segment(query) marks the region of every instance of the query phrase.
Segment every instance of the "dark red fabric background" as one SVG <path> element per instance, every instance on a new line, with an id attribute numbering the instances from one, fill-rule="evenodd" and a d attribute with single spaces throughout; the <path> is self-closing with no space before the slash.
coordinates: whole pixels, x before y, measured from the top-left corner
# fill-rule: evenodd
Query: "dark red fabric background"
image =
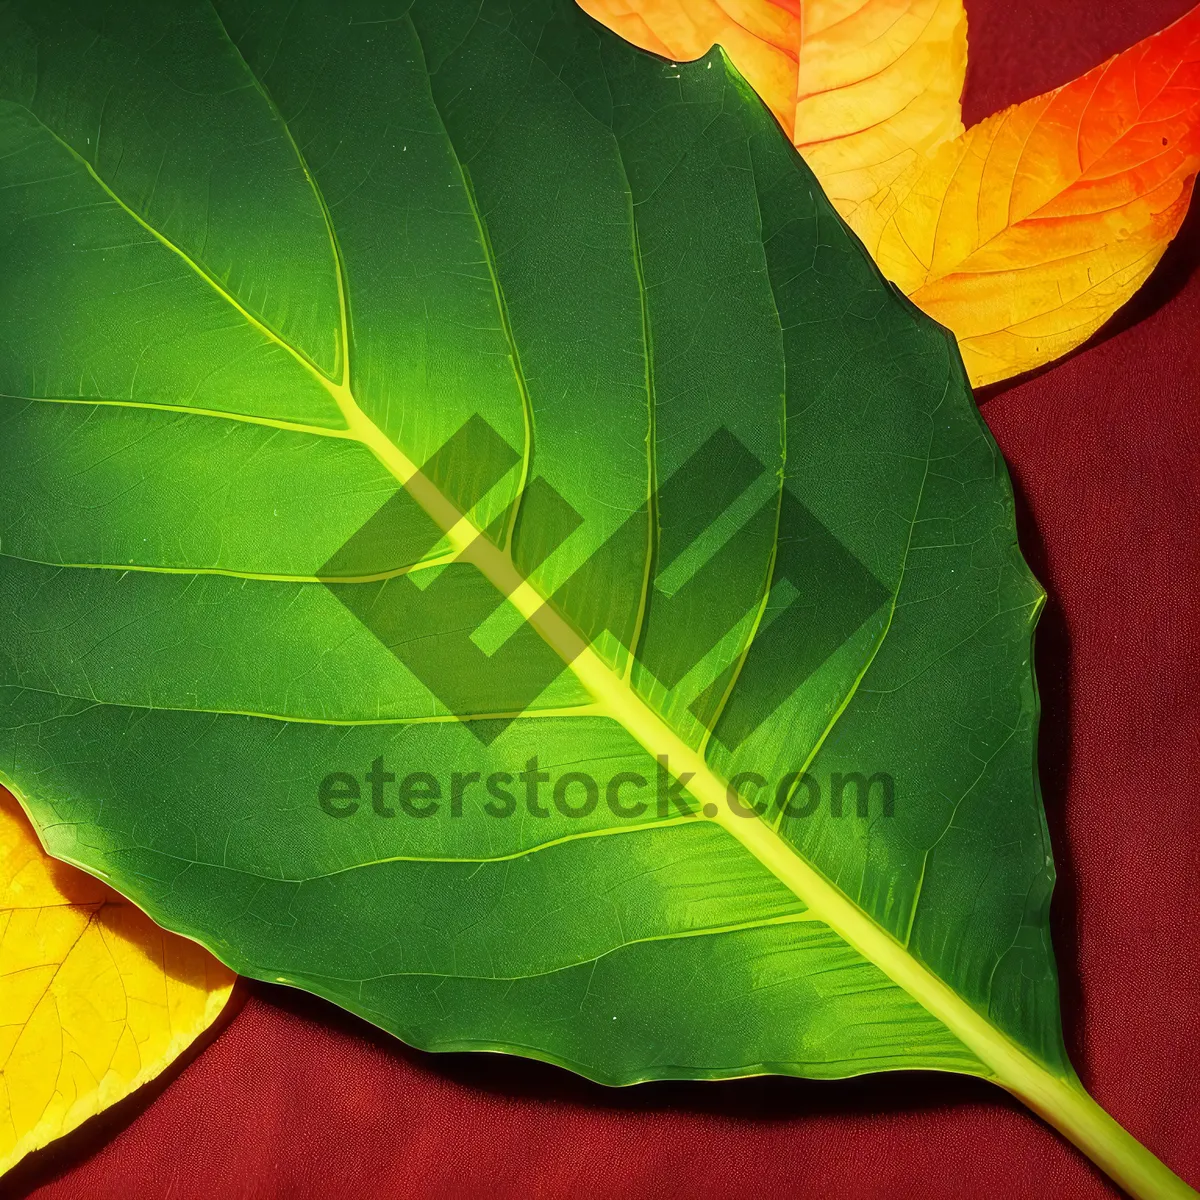
<path id="1" fill-rule="evenodd" d="M 519 1198 L 818 1197 L 822 1200 L 994 1197 L 1033 1200 L 1112 1196 L 1114 1191 L 1080 1154 L 1001 1091 L 978 1081 L 913 1073 L 820 1084 L 775 1079 L 606 1090 L 542 1065 L 490 1056 L 429 1056 L 410 1050 L 332 1007 L 297 993 L 254 984 L 211 1042 L 167 1079 L 26 1162 L 8 1182 L 15 1194 L 46 1200 L 171 1200 L 498 1196 Z M 981 393 L 984 413 L 1008 459 L 1017 489 L 1024 551 L 1051 595 L 1038 635 L 1037 661 L 1044 705 L 1041 758 L 1046 805 L 1060 874 L 1053 915 L 1068 1042 L 1082 1077 L 1100 1103 L 1193 1185 L 1200 1185 L 1200 887 L 1200 270 L 1200 206 L 1144 291 L 1086 349 L 1029 380 Z M 968 0 L 971 53 L 964 118 L 969 122 L 1058 85 L 1183 15 L 1191 0 Z"/>

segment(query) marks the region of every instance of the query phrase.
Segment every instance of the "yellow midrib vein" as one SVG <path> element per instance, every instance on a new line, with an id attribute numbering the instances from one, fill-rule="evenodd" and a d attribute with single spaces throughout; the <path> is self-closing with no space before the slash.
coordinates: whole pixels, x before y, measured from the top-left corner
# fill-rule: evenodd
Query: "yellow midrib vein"
<path id="1" fill-rule="evenodd" d="M 691 775 L 686 788 L 702 807 L 711 805 L 718 813 L 713 819 L 802 900 L 813 913 L 935 1015 L 999 1077 L 1012 1073 L 1003 1069 L 1019 1060 L 1045 1074 L 1029 1057 L 803 859 L 787 841 L 762 821 L 733 816 L 725 784 L 698 751 L 687 744 L 601 657 L 517 570 L 507 550 L 495 546 L 417 467 L 360 409 L 348 388 L 325 381 L 353 433 L 397 479 L 445 533 L 461 561 L 471 563 L 503 595 L 569 667 L 592 698 L 599 712 L 620 724 L 653 756 L 665 756 L 673 776 Z"/>

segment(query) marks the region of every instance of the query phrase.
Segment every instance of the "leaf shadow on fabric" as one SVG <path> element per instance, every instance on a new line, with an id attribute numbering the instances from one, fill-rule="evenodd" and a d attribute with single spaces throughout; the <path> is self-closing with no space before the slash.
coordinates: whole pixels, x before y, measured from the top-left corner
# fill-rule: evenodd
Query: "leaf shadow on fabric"
<path id="1" fill-rule="evenodd" d="M 1033 370 L 975 389 L 975 395 L 980 406 L 1012 389 L 1060 368 L 1066 363 L 1155 315 L 1182 291 L 1200 269 L 1200 204 L 1193 203 L 1177 235 L 1168 246 L 1162 258 L 1141 288 L 1103 325 L 1086 341 L 1062 357 Z"/>
<path id="2" fill-rule="evenodd" d="M 813 1080 L 771 1075 L 712 1081 L 661 1080 L 611 1088 L 548 1063 L 504 1054 L 481 1052 L 432 1053 L 415 1049 L 360 1019 L 309 993 L 252 981 L 249 985 L 255 998 L 299 1020 L 336 1026 L 341 1032 L 369 1041 L 374 1048 L 414 1069 L 456 1085 L 511 1100 L 634 1114 L 672 1112 L 705 1115 L 731 1121 L 786 1121 L 810 1116 L 864 1115 L 950 1109 L 963 1102 L 998 1102 L 1020 1113 L 1021 1105 L 989 1082 L 975 1077 L 939 1072 L 905 1071 L 885 1072 L 837 1080 Z"/>
<path id="3" fill-rule="evenodd" d="M 1019 542 L 1024 557 L 1048 594 L 1037 628 L 1034 648 L 1036 676 L 1041 708 L 1038 743 L 1038 762 L 1043 807 L 1050 833 L 1057 877 L 1051 909 L 1051 930 L 1059 973 L 1060 1000 L 1064 1035 L 1073 1063 L 1086 1068 L 1082 1031 L 1083 1005 L 1078 928 L 1080 906 L 1075 865 L 1070 852 L 1071 842 L 1067 826 L 1066 804 L 1073 763 L 1071 672 L 1071 636 L 1062 606 L 1058 601 L 1052 567 L 1046 547 L 1019 478 L 1010 465 Z"/>

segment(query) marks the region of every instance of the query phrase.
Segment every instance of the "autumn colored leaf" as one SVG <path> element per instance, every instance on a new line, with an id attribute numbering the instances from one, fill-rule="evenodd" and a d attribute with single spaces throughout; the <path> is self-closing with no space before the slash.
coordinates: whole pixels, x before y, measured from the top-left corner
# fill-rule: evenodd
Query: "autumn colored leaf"
<path id="1" fill-rule="evenodd" d="M 1186 215 L 1200 158 L 1200 10 L 1198 6 L 1178 22 L 1060 89 L 1003 111 L 942 147 L 860 211 L 852 222 L 881 267 L 921 308 L 955 332 L 973 383 L 983 385 L 1041 365 L 1080 345 L 1132 295 L 1151 272 Z"/>
<path id="2" fill-rule="evenodd" d="M 962 132 L 960 98 L 966 70 L 966 14 L 961 0 L 578 0 L 586 12 L 638 46 L 664 56 L 690 61 L 719 43 L 800 148 L 835 205 L 852 207 L 869 199 L 921 155 Z"/>
<path id="3" fill-rule="evenodd" d="M 839 210 L 868 200 L 915 161 L 963 131 L 960 102 L 967 62 L 967 22 L 962 0 L 799 0 L 802 16 L 793 139 Z"/>
<path id="4" fill-rule="evenodd" d="M 159 928 L 139 909 L 92 876 L 47 856 L 15 798 L 0 788 L 0 1060 L 0 1171 L 6 1171 L 25 1155 L 69 1131 L 159 1074 L 218 1016 L 230 994 L 235 976 L 197 944 Z"/>
<path id="5" fill-rule="evenodd" d="M 1185 216 L 1200 158 L 1200 9 L 1065 86 L 990 117 L 964 134 L 957 106 L 965 69 L 965 15 L 959 0 L 745 0 L 720 6 L 712 0 L 579 0 L 592 15 L 644 48 L 686 59 L 719 42 L 780 120 L 840 212 L 864 241 L 885 273 L 924 309 L 956 334 L 973 384 L 985 385 L 1042 365 L 1080 345 L 1134 293 L 1154 267 Z"/>

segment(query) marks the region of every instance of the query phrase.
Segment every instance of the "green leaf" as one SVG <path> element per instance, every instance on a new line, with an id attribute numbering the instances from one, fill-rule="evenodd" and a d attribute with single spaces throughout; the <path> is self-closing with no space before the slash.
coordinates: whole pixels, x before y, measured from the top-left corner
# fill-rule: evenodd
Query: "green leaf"
<path id="1" fill-rule="evenodd" d="M 777 1072 L 817 1078 L 917 1066 L 997 1077 L 1113 1169 L 1168 1173 L 1090 1104 L 1065 1061 L 1047 916 L 1054 871 L 1036 784 L 1031 634 L 1043 596 L 1016 548 L 1011 489 L 950 337 L 886 285 L 767 113 L 718 51 L 691 65 L 668 64 L 632 50 L 562 0 L 315 0 L 21 1 L 0 8 L 0 437 L 6 450 L 0 481 L 0 766 L 55 854 L 109 880 L 166 926 L 198 939 L 243 974 L 311 989 L 426 1049 L 500 1049 L 548 1059 L 605 1082 Z"/>

